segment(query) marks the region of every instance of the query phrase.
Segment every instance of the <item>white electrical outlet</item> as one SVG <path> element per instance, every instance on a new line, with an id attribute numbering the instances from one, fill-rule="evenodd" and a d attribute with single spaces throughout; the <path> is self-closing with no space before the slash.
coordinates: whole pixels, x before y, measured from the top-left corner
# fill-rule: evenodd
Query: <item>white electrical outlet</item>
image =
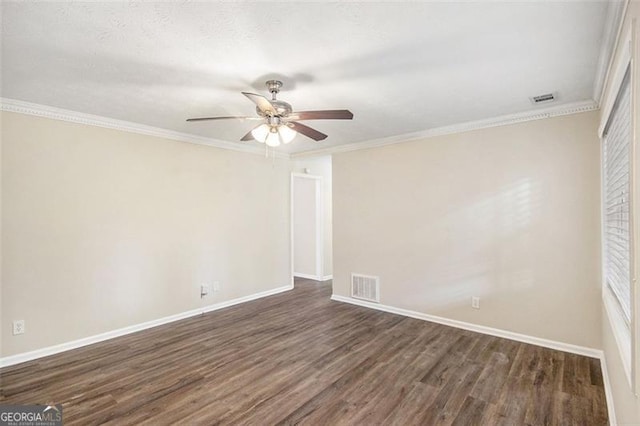
<path id="1" fill-rule="evenodd" d="M 473 295 L 471 302 L 471 304 L 472 308 L 476 309 L 480 309 L 480 297 L 474 296 Z"/>
<path id="2" fill-rule="evenodd" d="M 25 321 L 23 320 L 14 320 L 13 323 L 13 335 L 17 335 L 24 334 L 26 330 L 25 327 Z"/>
<path id="3" fill-rule="evenodd" d="M 213 284 L 213 291 L 215 292 L 219 292 L 221 288 L 220 286 L 220 282 L 219 281 L 215 281 Z"/>

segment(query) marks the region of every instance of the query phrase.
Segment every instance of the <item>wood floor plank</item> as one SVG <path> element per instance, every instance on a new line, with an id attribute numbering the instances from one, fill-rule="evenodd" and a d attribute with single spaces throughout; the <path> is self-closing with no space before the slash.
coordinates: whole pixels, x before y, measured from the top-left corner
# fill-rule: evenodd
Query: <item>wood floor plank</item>
<path id="1" fill-rule="evenodd" d="M 457 426 L 480 425 L 487 403 L 479 399 L 476 399 L 470 396 L 467 396 L 452 424 L 452 425 Z"/>
<path id="2" fill-rule="evenodd" d="M 420 425 L 421 419 L 425 416 L 427 411 L 431 409 L 431 405 L 439 393 L 439 389 L 421 382 L 415 382 L 405 395 L 401 402 L 380 424 L 396 426 L 415 425 Z"/>
<path id="3" fill-rule="evenodd" d="M 482 369 L 481 365 L 470 362 L 461 365 L 456 376 L 444 383 L 435 399 L 421 420 L 420 424 L 429 425 L 435 424 L 444 425 L 449 425 L 454 421 L 463 405 L 469 391 L 478 379 Z"/>
<path id="4" fill-rule="evenodd" d="M 607 410 L 600 364 L 597 360 L 337 302 L 330 301 L 331 285 L 300 279 L 292 291 L 194 317 L 23 364 L 0 369 L 0 404 L 62 403 L 66 425 L 112 424 L 116 425 L 175 424 L 230 425 L 317 424 L 346 425 L 488 425 L 607 424 Z"/>

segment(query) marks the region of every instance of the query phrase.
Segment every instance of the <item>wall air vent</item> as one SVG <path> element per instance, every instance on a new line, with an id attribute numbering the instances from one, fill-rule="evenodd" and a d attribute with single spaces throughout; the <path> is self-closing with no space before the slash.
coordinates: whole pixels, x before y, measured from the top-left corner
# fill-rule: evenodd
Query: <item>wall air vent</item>
<path id="1" fill-rule="evenodd" d="M 554 102 L 557 98 L 556 94 L 554 93 L 546 93 L 548 94 L 544 94 L 532 97 L 529 98 L 533 105 L 541 104 L 544 104 Z"/>
<path id="2" fill-rule="evenodd" d="M 379 277 L 356 274 L 351 274 L 351 295 L 353 298 L 379 303 Z"/>

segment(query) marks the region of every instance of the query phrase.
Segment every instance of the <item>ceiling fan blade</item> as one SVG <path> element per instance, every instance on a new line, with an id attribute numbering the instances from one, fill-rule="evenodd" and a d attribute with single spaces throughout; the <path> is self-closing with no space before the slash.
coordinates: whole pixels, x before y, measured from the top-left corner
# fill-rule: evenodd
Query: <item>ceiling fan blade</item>
<path id="1" fill-rule="evenodd" d="M 255 140 L 255 139 L 251 133 L 252 131 L 253 133 L 253 129 L 252 128 L 249 132 L 240 139 L 242 142 L 246 142 Z"/>
<path id="2" fill-rule="evenodd" d="M 247 92 L 242 92 L 243 96 L 244 95 L 257 105 L 260 110 L 265 113 L 276 114 L 276 110 L 269 100 L 265 97 L 261 95 Z"/>
<path id="3" fill-rule="evenodd" d="M 264 118 L 258 117 L 257 117 L 235 116 L 222 116 L 218 117 L 210 117 L 194 118 L 190 118 L 185 121 L 190 122 L 199 121 L 214 120 L 230 119 L 249 120 L 261 120 Z"/>
<path id="4" fill-rule="evenodd" d="M 320 141 L 325 139 L 329 136 L 301 123 L 295 122 L 289 122 L 288 124 L 291 128 L 299 133 L 312 139 L 316 141 Z"/>
<path id="5" fill-rule="evenodd" d="M 306 111 L 294 112 L 286 117 L 295 120 L 304 120 L 327 119 L 346 119 L 348 120 L 353 119 L 353 113 L 348 110 L 320 110 L 316 111 Z"/>

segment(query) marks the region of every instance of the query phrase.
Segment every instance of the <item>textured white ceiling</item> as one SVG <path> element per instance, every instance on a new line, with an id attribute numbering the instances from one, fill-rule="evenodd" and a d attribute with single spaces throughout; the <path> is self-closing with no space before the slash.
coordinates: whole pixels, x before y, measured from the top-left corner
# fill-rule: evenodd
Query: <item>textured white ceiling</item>
<path id="1" fill-rule="evenodd" d="M 185 123 L 186 117 L 254 114 L 254 107 L 239 91 L 254 91 L 265 94 L 264 80 L 276 76 L 286 83 L 279 97 L 300 110 L 349 108 L 355 115 L 354 121 L 322 121 L 305 122 L 330 136 L 320 144 L 299 136 L 282 151 L 297 152 L 409 133 L 442 126 L 532 110 L 528 97 L 557 90 L 560 104 L 592 99 L 607 6 L 606 2 L 579 1 L 563 2 L 538 1 L 534 2 L 497 2 L 277 3 L 91 2 L 86 3 L 2 2 L 2 96 L 92 114 L 229 141 L 238 141 L 255 123 L 238 121 Z"/>

